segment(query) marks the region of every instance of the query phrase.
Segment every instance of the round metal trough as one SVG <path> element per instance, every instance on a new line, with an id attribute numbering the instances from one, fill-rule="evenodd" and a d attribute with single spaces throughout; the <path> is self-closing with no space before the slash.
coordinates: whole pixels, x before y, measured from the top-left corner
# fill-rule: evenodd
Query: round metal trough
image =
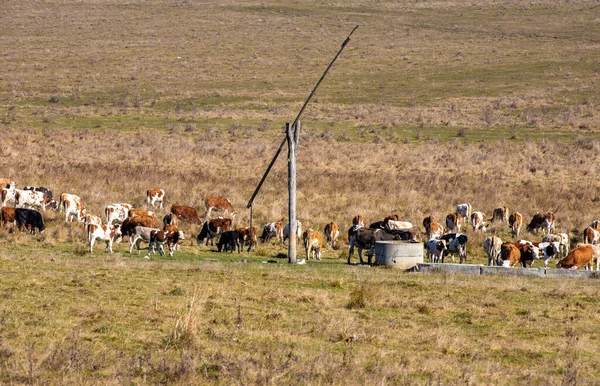
<path id="1" fill-rule="evenodd" d="M 419 242 L 415 243 L 393 240 L 395 241 L 377 241 L 375 245 L 375 251 L 376 257 L 375 261 L 377 265 L 384 265 L 405 270 L 414 267 L 419 263 L 423 263 L 423 244 Z"/>

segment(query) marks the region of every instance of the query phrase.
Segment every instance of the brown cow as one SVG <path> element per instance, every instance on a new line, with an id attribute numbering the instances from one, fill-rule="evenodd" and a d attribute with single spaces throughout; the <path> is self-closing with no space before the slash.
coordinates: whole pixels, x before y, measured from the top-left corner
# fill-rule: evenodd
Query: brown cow
<path id="1" fill-rule="evenodd" d="M 518 212 L 513 212 L 510 216 L 508 222 L 511 229 L 511 233 L 513 238 L 518 237 L 521 230 L 524 224 L 524 220 L 522 215 Z"/>
<path id="2" fill-rule="evenodd" d="M 0 221 L 1 223 L 3 228 L 6 228 L 8 223 L 10 222 L 14 224 L 15 220 L 15 208 L 9 207 L 2 207 L 0 213 Z"/>
<path id="3" fill-rule="evenodd" d="M 508 222 L 509 218 L 509 211 L 508 207 L 504 206 L 503 207 L 499 207 L 494 209 L 493 214 L 491 221 L 492 223 L 497 221 L 504 222 Z"/>
<path id="4" fill-rule="evenodd" d="M 152 205 L 154 208 L 156 203 L 159 203 L 159 208 L 163 208 L 168 202 L 165 192 L 163 189 L 148 189 L 146 198 L 145 202 L 145 206 L 148 207 L 148 205 Z"/>
<path id="5" fill-rule="evenodd" d="M 538 233 L 538 229 L 541 228 L 544 234 L 548 234 L 552 233 L 554 223 L 556 216 L 551 212 L 547 212 L 544 214 L 538 212 L 534 214 L 534 215 L 531 221 L 527 226 L 527 231 L 532 233 L 535 231 L 536 235 Z"/>
<path id="6" fill-rule="evenodd" d="M 423 221 L 423 225 L 425 229 L 426 234 L 430 234 L 430 230 L 431 224 L 436 222 L 436 220 L 435 216 L 430 215 L 430 216 L 424 218 Z"/>
<path id="7" fill-rule="evenodd" d="M 327 242 L 331 247 L 333 249 L 335 248 L 335 244 L 338 238 L 340 233 L 340 229 L 338 225 L 334 222 L 330 222 L 325 226 L 324 231 Z"/>
<path id="8" fill-rule="evenodd" d="M 187 206 L 177 205 L 173 204 L 171 207 L 170 212 L 174 214 L 179 220 L 184 220 L 189 221 L 192 223 L 199 224 L 202 222 L 199 217 L 195 208 Z"/>
<path id="9" fill-rule="evenodd" d="M 600 241 L 600 231 L 597 230 L 591 227 L 587 227 L 583 232 L 583 239 L 585 244 L 598 244 Z"/>
<path id="10" fill-rule="evenodd" d="M 539 249 L 530 243 L 510 242 L 504 242 L 501 246 L 501 259 L 504 267 L 514 267 L 520 264 L 524 267 L 531 266 L 534 260 L 539 259 Z"/>
<path id="11" fill-rule="evenodd" d="M 217 197 L 205 197 L 205 203 L 207 211 L 206 214 L 206 218 L 209 218 L 212 210 L 221 211 L 225 214 L 229 212 L 234 219 L 237 213 L 233 208 L 230 202 L 227 198 Z"/>
<path id="12" fill-rule="evenodd" d="M 156 217 L 148 216 L 134 216 L 126 219 L 121 226 L 121 231 L 122 235 L 131 236 L 137 226 L 152 228 L 160 228 L 159 224 Z"/>
<path id="13" fill-rule="evenodd" d="M 219 217 L 215 219 L 209 220 L 204 223 L 201 230 L 196 239 L 197 244 L 201 244 L 204 239 L 206 239 L 206 244 L 207 246 L 210 239 L 211 245 L 214 245 L 213 237 L 231 229 L 232 219 Z"/>
<path id="14" fill-rule="evenodd" d="M 448 230 L 448 232 L 459 233 L 460 233 L 461 223 L 461 218 L 459 214 L 457 213 L 451 213 L 446 216 L 446 226 Z"/>
<path id="15" fill-rule="evenodd" d="M 595 246 L 591 245 L 584 245 L 576 248 L 569 252 L 566 258 L 559 261 L 556 265 L 557 268 L 576 269 L 581 269 L 583 266 L 586 269 L 593 269 L 593 261 L 596 260 L 598 265 L 598 260 L 600 253 L 600 247 Z"/>
<path id="16" fill-rule="evenodd" d="M 257 241 L 256 230 L 253 226 L 251 233 L 249 227 L 241 227 L 237 229 L 239 236 L 239 242 L 242 248 L 244 248 L 245 244 L 248 243 L 248 253 L 252 249 L 256 250 Z"/>
<path id="17" fill-rule="evenodd" d="M 267 242 L 270 238 L 275 237 L 282 245 L 283 241 L 283 228 L 284 226 L 281 220 L 276 222 L 269 223 L 264 226 L 262 236 L 261 234 L 260 240 L 262 243 Z"/>
<path id="18" fill-rule="evenodd" d="M 321 233 L 315 230 L 309 228 L 303 233 L 303 237 L 304 245 L 306 253 L 306 257 L 307 261 L 310 257 L 312 257 L 317 260 L 321 260 L 322 238 Z"/>
<path id="19" fill-rule="evenodd" d="M 151 217 L 156 218 L 156 214 L 155 212 L 142 209 L 130 209 L 128 213 L 128 217 L 141 216 L 147 216 Z"/>
<path id="20" fill-rule="evenodd" d="M 436 222 L 432 222 L 429 226 L 429 231 L 427 232 L 426 230 L 426 234 L 427 240 L 429 240 L 433 238 L 438 238 L 442 236 L 445 232 L 445 231 L 444 227 L 440 224 Z"/>

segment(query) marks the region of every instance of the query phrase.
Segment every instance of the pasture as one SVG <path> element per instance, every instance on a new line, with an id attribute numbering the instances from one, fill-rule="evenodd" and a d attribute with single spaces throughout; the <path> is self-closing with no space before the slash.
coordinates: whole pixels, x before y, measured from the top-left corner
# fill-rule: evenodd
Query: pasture
<path id="1" fill-rule="evenodd" d="M 100 243 L 90 255 L 81 224 L 65 224 L 59 212 L 45 211 L 47 230 L 39 237 L 0 229 L 0 384 L 209 384 L 518 384 L 592 384 L 597 381 L 599 303 L 596 280 L 414 275 L 383 268 L 348 266 L 345 233 L 356 213 L 372 222 L 394 213 L 418 226 L 429 213 L 442 220 L 459 203 L 468 202 L 491 217 L 493 208 L 504 205 L 530 219 L 534 212 L 552 210 L 557 216 L 557 231 L 568 232 L 573 243 L 581 240 L 581 230 L 600 216 L 599 47 L 599 9 L 595 1 L 471 2 L 268 1 L 258 2 L 135 1 L 33 2 L 28 0 L 3 4 L 0 68 L 0 177 L 12 177 L 18 186 L 37 185 L 80 195 L 89 213 L 100 214 L 107 203 L 129 202 L 141 208 L 147 188 L 164 188 L 171 203 L 193 206 L 203 213 L 203 196 L 227 196 L 238 212 L 235 226 L 248 225 L 245 204 L 282 137 L 283 124 L 291 119 L 350 29 L 361 24 L 304 115 L 298 162 L 298 217 L 304 226 L 320 229 L 332 219 L 343 229 L 340 249 L 325 248 L 324 260 L 291 267 L 275 255 L 286 250 L 274 244 L 260 244 L 256 253 L 221 254 L 192 242 L 200 227 L 184 224 L 186 239 L 173 258 L 127 254 L 125 244 L 115 244 L 115 254 L 105 254 Z M 254 204 L 256 228 L 286 217 L 286 166 L 282 155 Z M 487 263 L 481 245 L 486 236 L 469 232 L 469 263 Z M 489 231 L 509 241 L 508 227 L 496 224 Z M 538 241 L 540 237 L 525 233 L 523 237 Z"/>

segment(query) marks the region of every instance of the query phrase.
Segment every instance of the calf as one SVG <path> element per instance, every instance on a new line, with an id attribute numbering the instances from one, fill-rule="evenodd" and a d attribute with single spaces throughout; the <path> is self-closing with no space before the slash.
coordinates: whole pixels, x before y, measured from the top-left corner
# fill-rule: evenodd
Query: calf
<path id="1" fill-rule="evenodd" d="M 513 212 L 510 216 L 508 221 L 510 229 L 511 229 L 511 234 L 513 238 L 518 237 L 519 237 L 520 232 L 524 224 L 524 220 L 522 215 L 521 214 L 517 212 Z"/>
<path id="2" fill-rule="evenodd" d="M 240 242 L 240 236 L 238 231 L 224 231 L 221 235 L 219 240 L 217 244 L 217 248 L 220 253 L 223 249 L 223 252 L 227 252 L 229 251 L 233 253 L 237 247 L 238 253 L 241 253 Z"/>
<path id="3" fill-rule="evenodd" d="M 322 238 L 321 233 L 317 231 L 310 228 L 303 233 L 303 241 L 305 249 L 307 261 L 311 257 L 317 260 L 321 260 L 321 254 Z"/>
<path id="4" fill-rule="evenodd" d="M 90 223 L 87 227 L 89 247 L 90 247 L 90 253 L 93 253 L 93 247 L 96 240 L 105 241 L 106 245 L 106 252 L 114 253 L 112 248 L 113 242 L 118 240 L 121 235 L 121 228 L 114 225 L 105 225 Z"/>
<path id="5" fill-rule="evenodd" d="M 15 208 L 7 207 L 2 207 L 0 210 L 0 221 L 2 225 L 3 228 L 6 228 L 9 222 L 14 224 L 15 220 Z"/>
<path id="6" fill-rule="evenodd" d="M 261 243 L 267 242 L 270 238 L 275 237 L 282 245 L 283 241 L 283 223 L 280 221 L 274 222 L 264 225 L 263 232 L 260 238 Z"/>
<path id="7" fill-rule="evenodd" d="M 597 264 L 597 270 L 600 263 L 599 255 L 600 257 L 600 248 L 596 246 L 590 245 L 584 245 L 578 247 L 574 249 L 563 259 L 559 261 L 556 265 L 557 268 L 574 269 L 580 269 L 584 267 L 587 269 L 593 269 L 593 261 L 596 260 Z"/>
<path id="8" fill-rule="evenodd" d="M 174 252 L 178 249 L 178 243 L 180 240 L 184 240 L 184 234 L 180 231 L 174 232 L 166 230 L 150 230 L 150 240 L 148 250 L 154 252 L 157 248 L 161 257 L 164 255 L 164 244 L 166 243 L 169 250 L 169 256 L 173 256 Z"/>
<path id="9" fill-rule="evenodd" d="M 333 250 L 335 247 L 335 243 L 336 243 L 340 233 L 340 229 L 338 225 L 334 222 L 331 222 L 325 225 L 324 231 L 327 243 Z"/>
<path id="10" fill-rule="evenodd" d="M 206 213 L 206 218 L 210 218 L 211 211 L 215 210 L 216 211 L 221 211 L 225 214 L 230 213 L 233 219 L 237 213 L 233 208 L 230 202 L 227 198 L 219 197 L 205 197 L 205 204 L 207 212 Z"/>
<path id="11" fill-rule="evenodd" d="M 166 199 L 166 195 L 164 190 L 162 189 L 148 189 L 146 195 L 145 206 L 148 207 L 148 205 L 152 205 L 154 208 L 156 203 L 160 204 L 158 205 L 161 210 L 165 204 L 168 204 L 168 200 Z"/>
<path id="12" fill-rule="evenodd" d="M 248 244 L 248 248 L 247 252 L 251 252 L 251 249 L 256 249 L 257 241 L 256 230 L 253 226 L 251 231 L 249 227 L 241 227 L 237 229 L 240 238 L 239 242 L 244 249 L 246 243 Z"/>
<path id="13" fill-rule="evenodd" d="M 199 217 L 195 208 L 187 206 L 179 205 L 173 205 L 171 207 L 170 212 L 174 215 L 180 220 L 188 221 L 195 224 L 199 224 L 202 222 Z"/>
<path id="14" fill-rule="evenodd" d="M 509 211 L 508 207 L 504 206 L 503 207 L 499 207 L 494 209 L 492 218 L 491 222 L 498 222 L 496 221 L 502 222 L 506 222 L 507 224 L 509 217 Z"/>
<path id="15" fill-rule="evenodd" d="M 456 210 L 455 211 L 460 217 L 463 221 L 465 223 L 467 223 L 471 217 L 472 210 L 472 206 L 468 203 L 463 203 L 465 204 L 460 204 L 456 206 Z"/>
<path id="16" fill-rule="evenodd" d="M 39 233 L 43 232 L 45 228 L 42 216 L 39 212 L 34 210 L 21 208 L 15 208 L 15 222 L 18 229 L 22 231 L 24 228 L 29 230 L 31 234 L 35 234 L 35 230 L 38 229 Z"/>
<path id="17" fill-rule="evenodd" d="M 439 238 L 446 241 L 447 249 L 448 253 L 449 253 L 453 263 L 454 263 L 454 256 L 456 253 L 459 257 L 459 261 L 461 265 L 467 258 L 467 248 L 468 238 L 465 234 L 459 233 L 447 233 Z M 444 256 L 442 256 L 442 264 L 444 261 Z"/>
<path id="18" fill-rule="evenodd" d="M 461 224 L 460 217 L 458 213 L 451 213 L 446 216 L 446 226 L 449 232 L 459 233 L 460 232 Z"/>
<path id="19" fill-rule="evenodd" d="M 71 220 L 75 220 L 79 222 L 83 222 L 86 212 L 80 197 L 74 194 L 62 193 L 60 196 L 59 206 L 59 210 L 62 210 L 65 214 L 65 222 L 69 222 Z"/>
<path id="20" fill-rule="evenodd" d="M 232 221 L 231 219 L 219 217 L 219 218 L 206 221 L 203 225 L 201 230 L 196 239 L 197 244 L 201 244 L 204 239 L 206 239 L 206 245 L 207 247 L 210 240 L 212 246 L 214 244 L 213 237 L 227 231 L 231 230 Z"/>
<path id="21" fill-rule="evenodd" d="M 432 263 L 437 263 L 443 261 L 443 255 L 447 248 L 446 241 L 438 239 L 431 239 L 426 243 L 427 256 Z"/>
<path id="22" fill-rule="evenodd" d="M 283 229 L 283 244 L 290 236 L 290 227 L 289 223 L 290 222 L 286 223 Z M 297 224 L 296 235 L 298 242 L 302 236 L 303 232 L 302 231 L 302 225 L 300 221 L 296 219 Z"/>
<path id="23" fill-rule="evenodd" d="M 473 212 L 471 215 L 471 224 L 474 232 L 479 231 L 486 232 L 486 227 L 488 226 L 487 219 L 486 215 L 482 212 L 477 211 L 479 212 Z"/>
<path id="24" fill-rule="evenodd" d="M 151 240 L 152 231 L 158 231 L 161 229 L 140 226 L 136 226 L 133 231 L 130 237 L 130 246 L 129 253 L 132 253 L 133 247 L 136 246 L 139 254 L 140 249 L 140 245 L 142 241 L 146 242 L 150 244 Z M 150 252 L 150 247 L 149 250 Z"/>
<path id="25" fill-rule="evenodd" d="M 537 235 L 540 227 L 544 234 L 548 234 L 552 233 L 553 226 L 555 219 L 555 215 L 551 212 L 547 212 L 543 214 L 536 212 L 533 217 L 529 224 L 527 226 L 527 231 L 532 233 L 535 231 Z"/>
<path id="26" fill-rule="evenodd" d="M 122 203 L 111 204 L 106 206 L 104 210 L 107 225 L 108 224 L 122 224 L 129 216 L 129 211 L 133 209 L 132 204 Z"/>
<path id="27" fill-rule="evenodd" d="M 493 260 L 497 266 L 500 262 L 501 248 L 502 240 L 498 237 L 494 236 L 490 236 L 484 241 L 483 246 L 484 250 L 488 256 L 488 266 L 491 266 Z"/>

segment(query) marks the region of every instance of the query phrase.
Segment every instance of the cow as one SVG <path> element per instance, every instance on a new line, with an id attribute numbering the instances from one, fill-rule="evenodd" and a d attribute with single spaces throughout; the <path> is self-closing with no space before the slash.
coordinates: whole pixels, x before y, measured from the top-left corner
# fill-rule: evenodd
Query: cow
<path id="1" fill-rule="evenodd" d="M 432 222 L 429 227 L 429 231 L 426 235 L 427 240 L 438 238 L 440 238 L 445 232 L 445 231 L 444 227 L 440 224 L 436 222 Z"/>
<path id="2" fill-rule="evenodd" d="M 584 229 L 583 234 L 583 242 L 586 244 L 598 244 L 600 241 L 600 231 L 597 230 L 591 227 L 588 227 Z"/>
<path id="3" fill-rule="evenodd" d="M 120 227 L 111 224 L 105 225 L 90 223 L 87 227 L 89 247 L 90 247 L 90 253 L 93 253 L 93 247 L 97 239 L 98 240 L 105 241 L 106 245 L 106 252 L 114 253 L 112 248 L 113 242 L 118 240 L 121 235 L 121 231 Z"/>
<path id="4" fill-rule="evenodd" d="M 460 215 L 457 213 L 451 213 L 446 216 L 446 226 L 449 232 L 459 233 L 460 231 L 461 226 Z"/>
<path id="5" fill-rule="evenodd" d="M 158 229 L 159 225 L 155 217 L 145 216 L 132 216 L 134 217 L 129 217 L 122 223 L 121 227 L 122 235 L 126 236 L 130 236 L 130 241 L 136 227 L 140 226 L 149 228 Z"/>
<path id="6" fill-rule="evenodd" d="M 456 206 L 456 210 L 455 211 L 460 217 L 464 223 L 468 223 L 469 219 L 471 218 L 472 208 L 471 204 L 467 203 L 463 203 L 465 204 L 460 204 Z"/>
<path id="7" fill-rule="evenodd" d="M 396 214 L 390 214 L 384 218 L 383 222 L 387 224 L 389 220 L 396 221 L 400 221 L 400 216 Z"/>
<path id="8" fill-rule="evenodd" d="M 544 234 L 548 234 L 552 233 L 554 221 L 555 221 L 555 215 L 551 212 L 547 212 L 544 214 L 538 212 L 534 214 L 534 215 L 531 221 L 527 226 L 527 232 L 538 234 L 539 227 L 540 229 L 541 227 Z"/>
<path id="9" fill-rule="evenodd" d="M 62 210 L 65 214 L 65 222 L 68 222 L 72 219 L 76 219 L 76 221 L 81 222 L 83 221 L 86 213 L 86 210 L 83 205 L 80 197 L 74 194 L 62 193 L 60 196 L 59 206 L 59 210 Z"/>
<path id="10" fill-rule="evenodd" d="M 98 216 L 97 216 L 90 214 L 86 214 L 84 218 L 84 228 L 87 229 L 90 224 L 101 225 L 102 225 L 102 219 Z"/>
<path id="11" fill-rule="evenodd" d="M 180 220 L 190 221 L 190 222 L 195 224 L 199 224 L 203 221 L 199 217 L 195 208 L 187 206 L 179 205 L 174 205 L 171 206 L 170 212 L 176 216 Z"/>
<path id="12" fill-rule="evenodd" d="M 16 191 L 18 190 L 13 187 L 6 188 L 2 188 L 0 191 L 0 195 L 2 207 L 9 206 L 16 207 Z"/>
<path id="13" fill-rule="evenodd" d="M 104 210 L 106 221 L 109 225 L 114 223 L 118 224 L 122 224 L 129 216 L 129 211 L 134 207 L 130 204 L 126 203 L 115 203 L 106 206 Z"/>
<path id="14" fill-rule="evenodd" d="M 488 256 L 488 266 L 492 266 L 492 261 L 494 261 L 496 266 L 498 264 L 500 259 L 501 249 L 502 240 L 498 237 L 494 236 L 490 236 L 484 241 L 483 246 L 484 250 Z"/>
<path id="15" fill-rule="evenodd" d="M 526 243 L 518 242 L 514 243 L 510 242 L 504 242 L 501 246 L 501 252 L 502 266 L 507 267 L 514 267 L 520 264 L 525 268 L 532 265 L 534 260 L 539 259 L 539 249 L 530 243 Z"/>
<path id="16" fill-rule="evenodd" d="M 385 224 L 386 228 L 392 230 L 403 230 L 413 228 L 413 224 L 409 222 L 396 220 L 388 219 L 388 220 Z"/>
<path id="17" fill-rule="evenodd" d="M 47 188 L 43 187 L 31 186 L 26 186 L 22 189 L 28 191 L 34 191 L 41 192 L 47 197 L 51 199 L 53 199 L 53 194 L 51 190 Z"/>
<path id="18" fill-rule="evenodd" d="M 524 219 L 522 215 L 518 212 L 513 212 L 510 216 L 508 222 L 511 231 L 512 238 L 519 237 L 520 232 L 524 224 Z"/>
<path id="19" fill-rule="evenodd" d="M 502 207 L 494 208 L 491 222 L 498 222 L 496 221 L 508 223 L 509 215 L 509 211 L 508 207 L 504 206 Z"/>
<path id="20" fill-rule="evenodd" d="M 206 245 L 207 247 L 210 240 L 212 246 L 214 244 L 213 237 L 227 231 L 231 230 L 232 221 L 231 219 L 219 217 L 219 218 L 214 219 L 207 221 L 203 224 L 202 228 L 196 239 L 197 244 L 201 244 L 204 239 L 206 239 Z"/>
<path id="21" fill-rule="evenodd" d="M 151 230 L 150 233 L 150 240 L 148 250 L 154 252 L 157 248 L 161 257 L 164 255 L 164 244 L 166 243 L 169 250 L 169 256 L 173 256 L 174 252 L 178 249 L 178 243 L 180 240 L 184 240 L 184 236 L 183 232 L 179 231 L 157 230 Z"/>
<path id="22" fill-rule="evenodd" d="M 142 209 L 129 209 L 128 213 L 128 217 L 141 216 L 149 216 L 155 218 L 156 218 L 156 214 L 155 212 Z"/>
<path id="23" fill-rule="evenodd" d="M 240 239 L 239 241 L 243 250 L 247 242 L 248 246 L 248 253 L 252 249 L 256 249 L 257 241 L 256 230 L 253 226 L 251 231 L 249 227 L 241 227 L 237 229 Z"/>
<path id="24" fill-rule="evenodd" d="M 10 188 L 12 184 L 13 188 L 14 187 L 16 186 L 14 181 L 10 178 L 0 178 L 0 188 Z"/>
<path id="25" fill-rule="evenodd" d="M 239 232 L 234 230 L 228 231 L 223 231 L 217 245 L 218 252 L 227 252 L 229 251 L 233 253 L 237 247 L 238 253 L 241 253 L 240 242 L 240 237 Z"/>
<path id="26" fill-rule="evenodd" d="M 275 237 L 282 245 L 283 241 L 283 225 L 282 221 L 275 222 L 269 223 L 264 226 L 262 236 L 261 234 L 260 240 L 262 243 L 267 242 L 270 238 Z"/>
<path id="27" fill-rule="evenodd" d="M 363 227 L 365 227 L 365 221 L 362 215 L 356 215 L 352 220 L 352 224 L 356 226 L 357 225 Z"/>
<path id="28" fill-rule="evenodd" d="M 167 213 L 163 218 L 163 223 L 165 226 L 168 225 L 179 225 L 179 220 L 177 216 L 173 213 Z"/>
<path id="29" fill-rule="evenodd" d="M 436 218 L 434 216 L 430 215 L 430 216 L 424 218 L 422 222 L 425 230 L 426 235 L 429 235 L 431 232 L 431 224 L 435 223 L 436 222 Z"/>
<path id="30" fill-rule="evenodd" d="M 446 241 L 447 249 L 447 253 L 449 253 L 453 263 L 454 263 L 454 256 L 456 253 L 459 257 L 459 261 L 461 265 L 467 258 L 467 248 L 468 238 L 465 234 L 459 233 L 447 233 L 439 238 Z M 442 264 L 444 261 L 444 256 L 442 256 Z"/>
<path id="31" fill-rule="evenodd" d="M 482 212 L 476 211 L 471 214 L 471 224 L 474 232 L 479 231 L 486 232 L 486 228 L 489 224 L 487 223 L 487 219 L 486 215 Z"/>
<path id="32" fill-rule="evenodd" d="M 323 239 L 321 233 L 310 228 L 303 233 L 303 242 L 305 249 L 306 255 L 306 259 L 309 260 L 310 256 L 317 260 L 321 260 L 321 251 Z"/>
<path id="33" fill-rule="evenodd" d="M 583 268 L 588 269 L 593 269 L 593 261 L 595 260 L 597 264 L 596 268 L 598 270 L 600 263 L 600 247 L 592 245 L 582 245 L 570 251 L 568 255 L 556 264 L 556 268 L 575 269 L 579 269 Z"/>
<path id="34" fill-rule="evenodd" d="M 236 212 L 233 208 L 230 202 L 227 198 L 217 197 L 205 197 L 205 204 L 207 212 L 205 217 L 209 218 L 213 210 L 218 211 L 222 211 L 224 215 L 228 213 L 232 216 L 232 220 L 236 216 Z"/>
<path id="35" fill-rule="evenodd" d="M 6 228 L 9 222 L 14 224 L 15 220 L 15 208 L 7 207 L 2 207 L 0 210 L 0 221 L 2 225 L 3 228 Z"/>
<path id="36" fill-rule="evenodd" d="M 355 229 L 350 233 L 349 242 L 349 249 L 348 264 L 351 264 L 351 259 L 355 247 L 357 247 L 360 260 L 360 264 L 364 264 L 362 256 L 362 249 L 369 249 L 368 259 L 368 263 L 371 264 L 372 258 L 374 251 L 376 241 L 395 240 L 401 240 L 415 242 L 420 242 L 421 240 L 418 230 L 415 228 L 408 230 L 395 230 L 375 229 L 359 227 L 354 227 L 350 229 Z"/>
<path id="37" fill-rule="evenodd" d="M 132 253 L 133 247 L 136 246 L 139 254 L 140 249 L 140 242 L 144 241 L 150 244 L 152 231 L 158 231 L 161 229 L 155 228 L 139 226 L 136 226 L 133 231 L 130 237 L 130 246 L 129 253 Z M 149 250 L 150 253 L 150 247 Z"/>
<path id="38" fill-rule="evenodd" d="M 559 251 L 562 256 L 562 257 L 566 257 L 568 255 L 570 243 L 569 242 L 569 238 L 568 234 L 564 233 L 559 233 L 557 234 L 549 234 L 544 236 L 542 240 L 544 242 L 558 242 L 560 246 Z"/>
<path id="39" fill-rule="evenodd" d="M 45 228 L 43 220 L 41 213 L 35 210 L 29 209 L 19 208 L 15 208 L 15 222 L 17 229 L 22 231 L 24 227 L 29 230 L 31 234 L 35 234 L 36 228 L 42 234 Z"/>
<path id="40" fill-rule="evenodd" d="M 155 208 L 155 204 L 158 203 L 161 210 L 164 206 L 169 203 L 166 197 L 164 189 L 148 189 L 146 195 L 145 206 L 146 208 L 150 205 Z"/>
<path id="41" fill-rule="evenodd" d="M 57 205 L 56 201 L 39 191 L 29 190 L 15 190 L 15 197 L 16 207 L 23 208 L 33 208 L 37 210 L 41 209 L 45 210 L 48 206 L 56 209 Z"/>
<path id="42" fill-rule="evenodd" d="M 284 225 L 283 232 L 283 242 L 284 244 L 289 237 L 290 239 L 290 227 L 289 222 Z M 296 219 L 297 225 L 296 235 L 298 240 L 299 241 L 302 236 L 303 232 L 302 231 L 302 225 L 300 221 Z"/>
<path id="43" fill-rule="evenodd" d="M 324 232 L 326 239 L 327 244 L 331 246 L 332 249 L 336 248 L 335 247 L 335 243 L 336 243 L 340 233 L 340 229 L 338 225 L 334 222 L 329 222 L 331 223 L 326 224 L 324 228 Z"/>
<path id="44" fill-rule="evenodd" d="M 446 241 L 438 239 L 429 239 L 426 244 L 427 256 L 432 263 L 437 263 L 443 261 L 443 255 L 447 248 Z"/>
<path id="45" fill-rule="evenodd" d="M 548 267 L 548 261 L 556 256 L 558 256 L 560 252 L 560 242 L 541 242 L 537 244 L 538 248 L 544 263 L 544 267 Z"/>

